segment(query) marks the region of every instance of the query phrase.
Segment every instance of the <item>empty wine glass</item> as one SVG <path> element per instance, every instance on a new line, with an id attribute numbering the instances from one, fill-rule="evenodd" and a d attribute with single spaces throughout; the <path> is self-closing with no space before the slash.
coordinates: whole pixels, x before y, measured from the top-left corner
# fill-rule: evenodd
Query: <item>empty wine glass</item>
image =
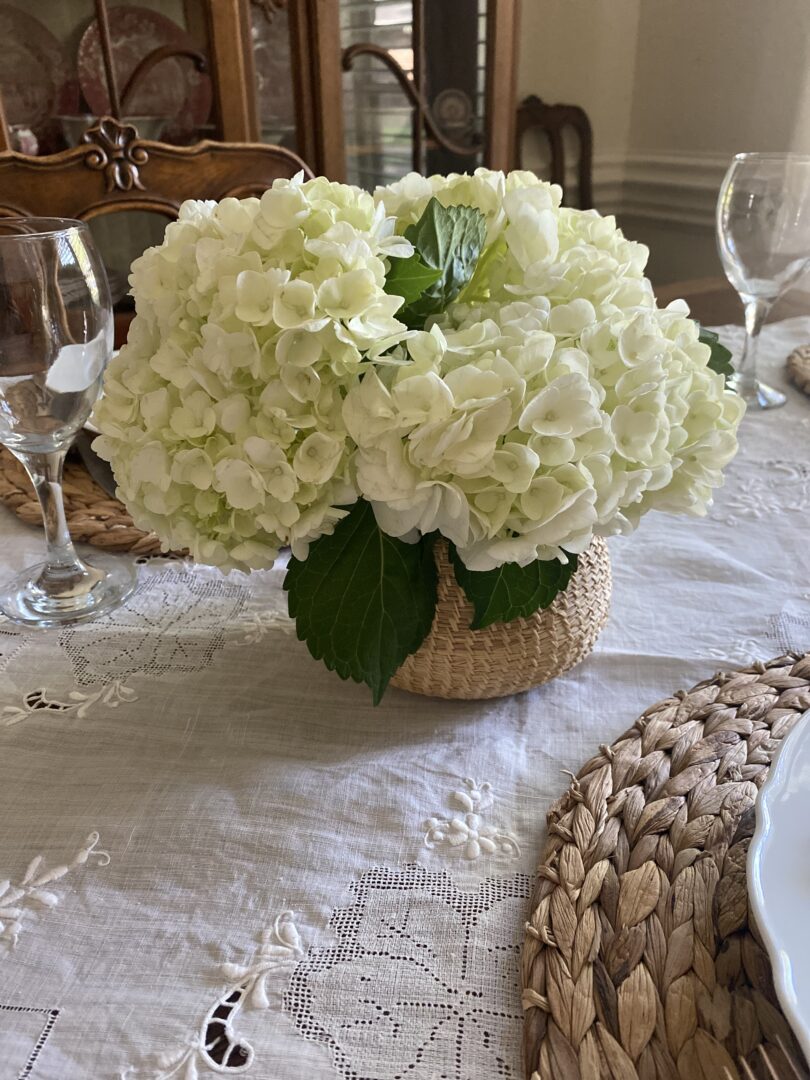
<path id="1" fill-rule="evenodd" d="M 0 608 L 12 621 L 41 626 L 52 626 L 89 619 L 119 604 L 133 587 L 134 579 L 129 565 L 122 559 L 105 570 L 85 562 L 76 554 L 66 524 L 61 487 L 63 462 L 71 442 L 88 417 L 100 390 L 103 371 L 112 351 L 113 319 L 106 276 L 86 225 L 77 221 L 53 218 L 0 218 L 0 441 L 23 463 L 34 485 L 42 510 L 47 541 L 46 561 L 23 571 L 16 579 L 0 587 Z"/>
<path id="2" fill-rule="evenodd" d="M 746 340 L 743 355 L 733 380 L 734 387 L 750 403 L 765 409 L 785 404 L 786 397 L 783 393 L 757 380 L 757 353 L 759 332 L 770 308 L 780 295 L 792 286 L 810 265 L 810 156 L 786 153 L 776 154 L 743 153 L 736 156 L 728 169 L 719 194 L 716 217 L 718 248 L 726 275 L 742 299 L 745 309 Z"/>

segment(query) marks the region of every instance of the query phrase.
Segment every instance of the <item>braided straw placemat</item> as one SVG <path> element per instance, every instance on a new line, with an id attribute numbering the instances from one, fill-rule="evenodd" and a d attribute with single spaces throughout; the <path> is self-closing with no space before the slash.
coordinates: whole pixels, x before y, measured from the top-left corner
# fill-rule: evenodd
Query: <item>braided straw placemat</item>
<path id="1" fill-rule="evenodd" d="M 768 957 L 749 917 L 746 882 L 746 856 L 755 821 L 754 802 L 776 748 L 810 703 L 810 655 L 791 654 L 744 670 L 723 673 L 652 707 L 624 734 L 585 765 L 548 817 L 549 837 L 538 873 L 523 952 L 526 1075 L 546 1080 L 800 1080 L 810 1073 L 775 997 Z"/>
<path id="2" fill-rule="evenodd" d="M 479 630 L 469 629 L 475 611 L 456 581 L 444 541 L 434 546 L 438 574 L 437 605 L 431 631 L 419 649 L 405 660 L 390 682 L 392 686 L 418 694 L 453 699 L 485 699 L 514 694 L 556 678 L 582 660 L 590 652 L 608 617 L 612 584 L 609 552 L 605 540 L 597 536 L 582 555 L 566 589 L 558 594 L 548 608 L 507 623 L 496 623 Z"/>
<path id="3" fill-rule="evenodd" d="M 794 350 L 787 359 L 787 369 L 789 377 L 795 386 L 806 394 L 810 395 L 810 345 L 805 345 Z"/>
<path id="4" fill-rule="evenodd" d="M 111 552 L 131 552 L 137 555 L 152 555 L 160 552 L 160 543 L 154 534 L 146 533 L 135 527 L 129 514 L 118 500 L 110 497 L 91 477 L 82 464 L 69 458 L 65 463 L 63 489 L 66 518 L 72 538 Z M 42 528 L 42 517 L 39 503 L 24 467 L 7 449 L 0 447 L 0 500 L 9 507 L 27 524 Z"/>

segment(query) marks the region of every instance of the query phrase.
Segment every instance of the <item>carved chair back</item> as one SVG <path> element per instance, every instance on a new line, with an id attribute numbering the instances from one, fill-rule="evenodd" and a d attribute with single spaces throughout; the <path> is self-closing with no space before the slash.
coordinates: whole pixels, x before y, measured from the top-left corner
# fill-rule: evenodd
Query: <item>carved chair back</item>
<path id="1" fill-rule="evenodd" d="M 579 208 L 586 209 L 592 208 L 592 167 L 593 141 L 591 125 L 586 112 L 580 106 L 561 104 L 547 104 L 534 94 L 522 101 L 517 111 L 515 135 L 515 161 L 517 169 L 522 167 L 522 149 L 525 133 L 538 130 L 547 136 L 551 148 L 550 181 L 566 187 L 566 158 L 563 134 L 567 128 L 576 134 L 579 144 L 578 177 Z"/>
<path id="2" fill-rule="evenodd" d="M 188 148 L 140 139 L 135 128 L 105 116 L 85 133 L 79 146 L 54 155 L 35 157 L 11 151 L 0 152 L 0 216 L 35 215 L 89 220 L 99 216 L 126 210 L 150 211 L 175 219 L 182 202 L 188 198 L 215 199 L 261 194 L 278 177 L 291 177 L 301 170 L 308 176 L 313 175 L 304 162 L 290 150 L 265 144 L 201 142 Z"/>
<path id="3" fill-rule="evenodd" d="M 0 216 L 32 215 L 87 220 L 124 211 L 146 211 L 175 220 L 182 202 L 189 198 L 206 199 L 259 195 L 279 177 L 288 178 L 302 170 L 309 178 L 313 173 L 297 155 L 284 148 L 264 144 L 204 142 L 185 148 L 139 138 L 135 128 L 105 116 L 82 135 L 82 145 L 55 155 L 36 157 L 10 151 L 0 152 Z M 133 312 L 115 310 L 115 339 L 117 347 L 124 342 Z"/>

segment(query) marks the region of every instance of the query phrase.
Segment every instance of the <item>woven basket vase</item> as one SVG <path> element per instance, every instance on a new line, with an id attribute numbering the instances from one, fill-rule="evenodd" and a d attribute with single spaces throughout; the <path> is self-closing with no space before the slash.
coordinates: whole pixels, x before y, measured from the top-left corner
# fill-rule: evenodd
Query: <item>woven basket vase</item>
<path id="1" fill-rule="evenodd" d="M 607 544 L 597 537 L 579 560 L 579 564 L 565 591 L 559 594 L 550 606 L 528 618 L 492 625 L 481 630 L 470 630 L 474 610 L 455 580 L 444 543 L 436 545 L 436 559 L 439 572 L 437 604 L 432 630 L 418 651 L 408 657 L 390 681 L 393 687 L 428 696 L 458 699 L 485 699 L 515 694 L 548 681 L 570 669 L 590 652 L 608 617 L 611 589 L 611 573 Z"/>

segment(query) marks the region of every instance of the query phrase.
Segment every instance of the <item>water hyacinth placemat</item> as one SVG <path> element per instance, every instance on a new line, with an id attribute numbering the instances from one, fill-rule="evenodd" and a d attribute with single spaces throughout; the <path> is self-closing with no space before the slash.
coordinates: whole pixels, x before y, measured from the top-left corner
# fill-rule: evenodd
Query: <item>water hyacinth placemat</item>
<path id="1" fill-rule="evenodd" d="M 795 349 L 789 356 L 787 362 L 788 375 L 792 383 L 800 390 L 810 396 L 810 344 Z"/>
<path id="2" fill-rule="evenodd" d="M 155 555 L 160 551 L 160 543 L 154 533 L 146 533 L 135 526 L 129 513 L 119 501 L 105 492 L 93 479 L 81 462 L 69 457 L 65 464 L 63 489 L 65 510 L 68 527 L 74 541 L 86 543 L 111 552 L 130 552 L 139 556 Z M 42 528 L 42 513 L 30 479 L 20 461 L 6 448 L 0 446 L 0 501 L 11 509 L 27 524 Z"/>
<path id="3" fill-rule="evenodd" d="M 755 823 L 755 799 L 777 747 L 810 704 L 810 655 L 791 654 L 738 671 L 725 672 L 654 705 L 618 740 L 587 762 L 548 816 L 548 839 L 538 872 L 523 952 L 524 1051 L 527 1077 L 546 1080 L 804 1080 L 810 1072 L 776 998 L 768 956 L 749 917 L 745 862 Z"/>

